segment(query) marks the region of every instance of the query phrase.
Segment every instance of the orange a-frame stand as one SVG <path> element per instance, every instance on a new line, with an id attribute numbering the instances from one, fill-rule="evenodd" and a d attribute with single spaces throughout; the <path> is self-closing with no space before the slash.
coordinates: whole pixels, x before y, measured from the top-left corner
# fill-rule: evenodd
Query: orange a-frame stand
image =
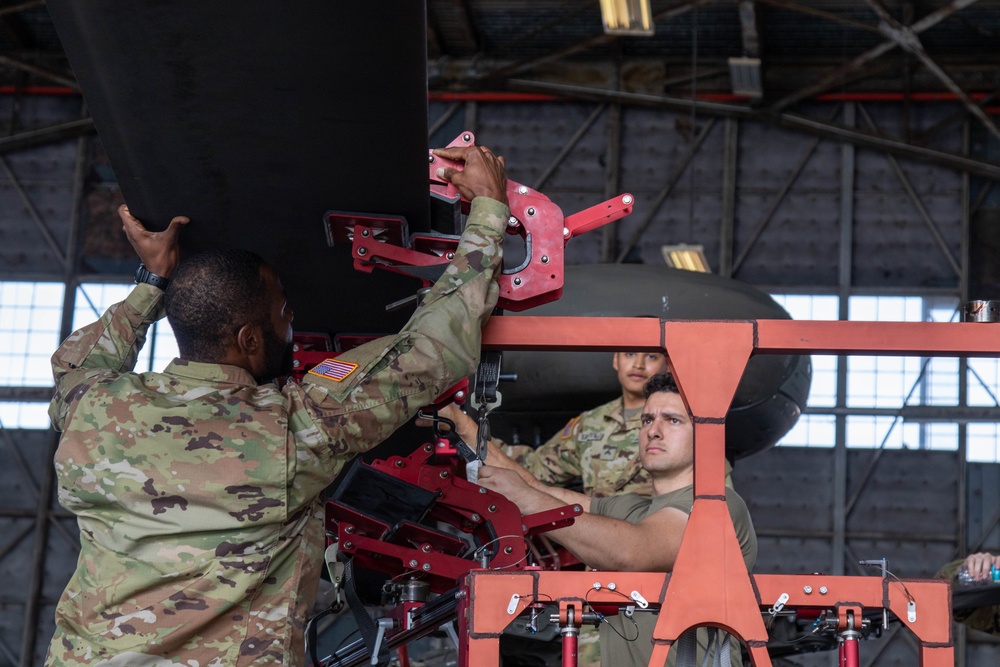
<path id="1" fill-rule="evenodd" d="M 785 321 L 658 321 L 645 318 L 580 318 L 502 317 L 492 319 L 484 333 L 484 348 L 508 350 L 664 350 L 668 354 L 674 375 L 693 417 L 695 445 L 695 502 L 672 574 L 540 572 L 528 573 L 473 572 L 465 579 L 466 595 L 459 608 L 461 646 L 460 665 L 480 667 L 498 665 L 499 633 L 533 601 L 558 600 L 562 616 L 570 607 L 578 611 L 585 602 L 622 602 L 620 591 L 635 592 L 662 605 L 654 632 L 651 667 L 663 665 L 675 640 L 688 628 L 705 624 L 722 628 L 743 640 L 756 667 L 772 666 L 766 650 L 767 633 L 760 610 L 774 604 L 782 593 L 789 595 L 786 608 L 818 607 L 836 610 L 842 630 L 858 619 L 863 609 L 882 608 L 892 610 L 919 639 L 921 667 L 950 667 L 954 665 L 949 583 L 939 581 L 892 581 L 876 577 L 839 577 L 819 575 L 749 575 L 725 503 L 724 469 L 725 417 L 746 364 L 751 354 L 856 354 L 934 356 L 1000 356 L 1000 325 L 983 323 L 894 323 Z M 618 593 L 593 590 L 593 582 L 614 579 Z"/>

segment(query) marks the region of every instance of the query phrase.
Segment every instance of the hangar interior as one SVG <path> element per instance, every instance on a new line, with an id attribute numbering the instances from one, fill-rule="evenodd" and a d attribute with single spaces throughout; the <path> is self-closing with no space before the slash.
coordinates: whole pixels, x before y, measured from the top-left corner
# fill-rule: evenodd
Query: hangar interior
<path id="1" fill-rule="evenodd" d="M 444 146 L 466 130 L 507 158 L 509 177 L 545 194 L 569 214 L 628 191 L 636 200 L 633 214 L 568 243 L 566 301 L 584 301 L 615 266 L 664 266 L 664 246 L 700 245 L 712 272 L 766 292 L 797 321 L 961 322 L 968 301 L 1000 299 L 1000 0 L 823 0 L 653 1 L 653 35 L 605 34 L 597 1 L 426 0 L 426 24 L 409 27 L 426 39 L 427 143 Z M 48 357 L 62 339 L 127 293 L 136 263 L 114 213 L 126 196 L 88 108 L 94 104 L 73 73 L 45 0 L 3 0 L 0 9 L 0 453 L 0 665 L 41 665 L 52 633 L 54 608 L 79 553 L 75 520 L 56 500 L 51 459 L 58 441 L 45 412 L 52 388 Z M 995 357 L 827 355 L 811 357 L 811 385 L 800 418 L 775 446 L 734 462 L 733 481 L 749 506 L 761 544 L 755 574 L 872 575 L 860 561 L 885 558 L 899 577 L 931 578 L 944 563 L 974 551 L 1000 550 L 1000 366 Z M 498 417 L 498 431 L 508 439 L 541 443 L 572 415 L 616 391 L 607 354 L 587 362 L 594 383 L 581 392 L 553 377 L 519 379 L 559 396 L 543 414 L 517 408 L 518 381 L 505 388 L 515 407 Z M 917 665 L 918 643 L 898 624 L 861 645 L 865 665 Z M 1000 664 L 1000 640 L 955 625 L 955 666 Z M 139 366 L 158 370 L 177 352 L 165 321 L 150 337 Z M 774 665 L 835 665 L 835 650 L 777 656 Z M 697 319 L 726 318 L 724 298 L 702 304 Z M 278 136 L 293 117 L 259 119 Z M 357 87 L 352 94 L 373 100 L 387 93 Z M 398 329 L 398 314 L 376 324 Z M 671 318 L 670 303 L 654 315 Z M 605 304 L 585 305 L 599 315 Z"/>

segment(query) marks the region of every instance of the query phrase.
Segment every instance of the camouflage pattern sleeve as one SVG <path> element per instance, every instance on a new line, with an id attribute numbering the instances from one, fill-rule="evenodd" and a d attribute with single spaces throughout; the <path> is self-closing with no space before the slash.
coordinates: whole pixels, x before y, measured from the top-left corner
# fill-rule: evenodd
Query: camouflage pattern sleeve
<path id="1" fill-rule="evenodd" d="M 563 485 L 583 475 L 580 453 L 580 445 L 576 439 L 579 429 L 580 417 L 575 417 L 545 443 L 537 448 L 523 445 L 508 445 L 504 443 L 498 443 L 506 454 L 515 460 L 543 483 L 551 485 Z"/>
<path id="2" fill-rule="evenodd" d="M 99 320 L 76 331 L 67 338 L 52 356 L 51 361 L 55 383 L 55 393 L 49 407 L 49 414 L 55 429 L 62 431 L 77 389 L 96 378 L 106 374 L 132 371 L 144 342 L 149 325 L 163 317 L 163 291 L 144 283 L 135 287 L 124 301 L 110 307 Z"/>
<path id="3" fill-rule="evenodd" d="M 309 373 L 303 382 L 305 412 L 293 410 L 292 431 L 312 445 L 328 474 L 336 474 L 346 459 L 379 443 L 458 380 L 472 373 L 478 363 L 482 328 L 496 304 L 499 292 L 495 277 L 502 260 L 502 238 L 510 210 L 503 204 L 481 196 L 473 201 L 468 222 L 454 258 L 400 333 L 368 343 L 335 358 L 346 374 L 339 381 Z"/>

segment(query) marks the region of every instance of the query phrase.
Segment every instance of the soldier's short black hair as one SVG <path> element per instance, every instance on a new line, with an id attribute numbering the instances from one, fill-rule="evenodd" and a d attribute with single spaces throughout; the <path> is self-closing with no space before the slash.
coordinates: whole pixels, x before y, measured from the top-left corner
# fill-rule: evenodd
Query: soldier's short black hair
<path id="1" fill-rule="evenodd" d="M 230 249 L 208 251 L 193 256 L 182 262 L 172 275 L 166 291 L 165 306 L 168 320 L 174 332 L 181 356 L 191 361 L 216 362 L 223 358 L 232 335 L 246 324 L 263 324 L 268 320 L 269 308 L 265 291 L 265 269 L 270 267 L 258 254 L 245 250 Z"/>
<path id="2" fill-rule="evenodd" d="M 653 375 L 646 383 L 643 390 L 643 398 L 649 398 L 652 394 L 662 392 L 675 393 L 680 394 L 679 389 L 671 373 L 666 372 Z"/>

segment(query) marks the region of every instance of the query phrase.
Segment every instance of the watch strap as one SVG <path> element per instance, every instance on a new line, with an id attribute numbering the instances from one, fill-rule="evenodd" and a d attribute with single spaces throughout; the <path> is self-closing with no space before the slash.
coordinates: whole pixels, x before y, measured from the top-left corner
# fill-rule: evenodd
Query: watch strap
<path id="1" fill-rule="evenodd" d="M 170 280 L 169 279 L 151 272 L 141 263 L 140 264 L 135 274 L 135 284 L 146 283 L 165 291 Z"/>

